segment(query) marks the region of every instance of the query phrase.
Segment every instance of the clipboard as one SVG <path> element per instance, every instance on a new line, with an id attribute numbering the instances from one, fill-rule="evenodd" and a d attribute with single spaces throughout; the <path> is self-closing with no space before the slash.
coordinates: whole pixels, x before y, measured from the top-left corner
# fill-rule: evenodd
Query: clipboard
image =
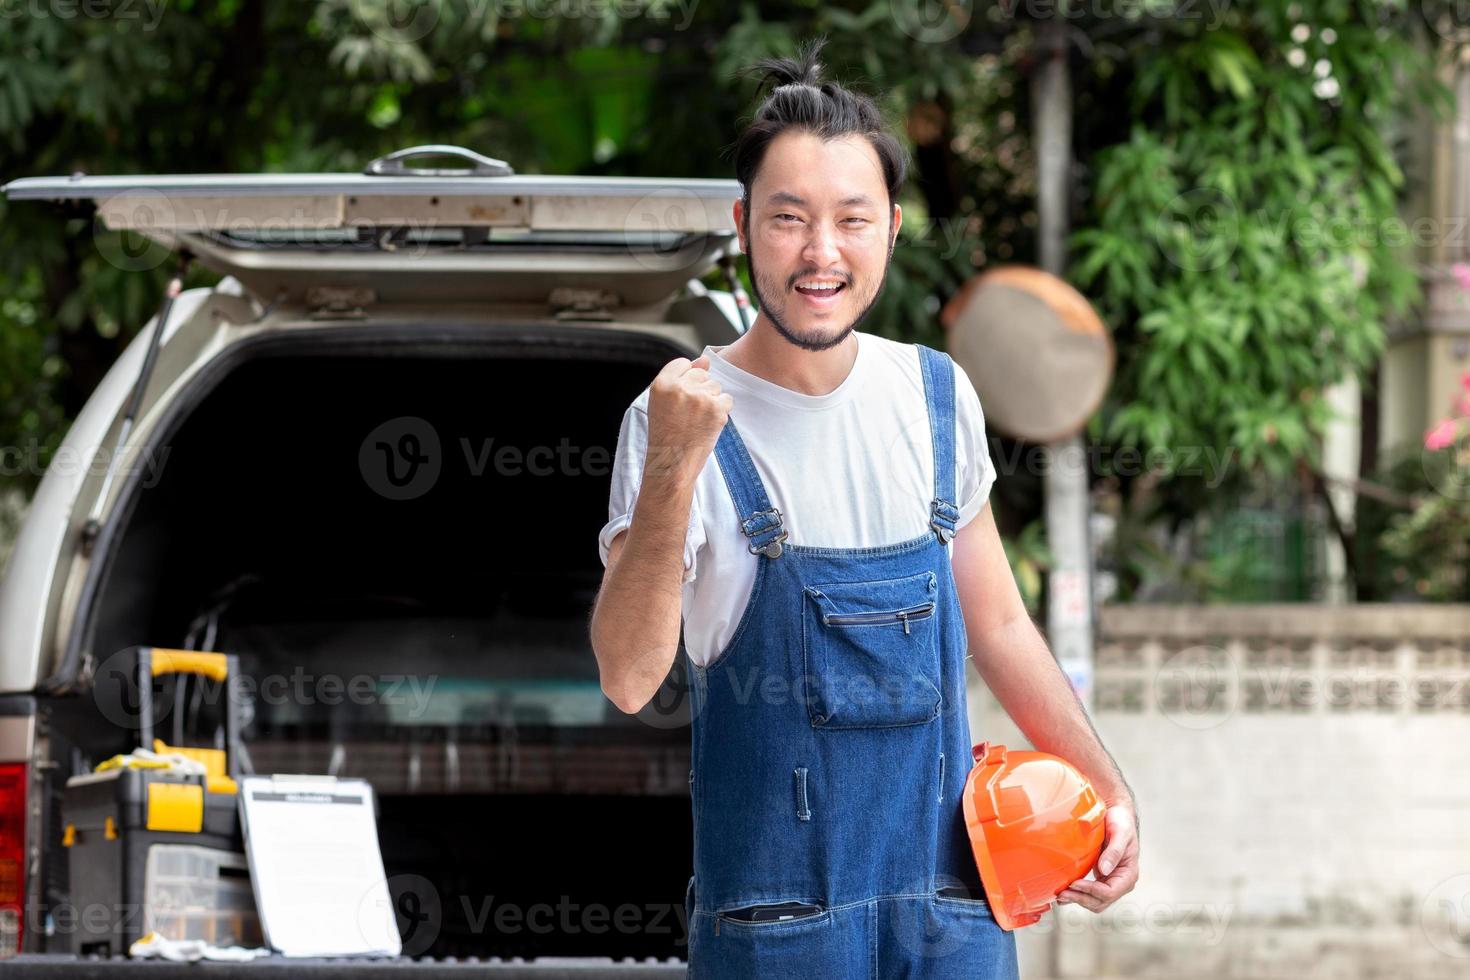
<path id="1" fill-rule="evenodd" d="M 242 830 L 262 931 L 267 944 L 286 957 L 374 956 L 391 958 L 401 955 L 402 947 L 378 842 L 373 789 L 365 780 L 301 775 L 242 777 L 238 795 Z"/>

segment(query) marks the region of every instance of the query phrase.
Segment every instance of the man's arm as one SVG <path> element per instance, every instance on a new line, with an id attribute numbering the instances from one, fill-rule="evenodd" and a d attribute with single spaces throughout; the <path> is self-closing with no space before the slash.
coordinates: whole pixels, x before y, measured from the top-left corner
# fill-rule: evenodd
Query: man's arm
<path id="1" fill-rule="evenodd" d="M 1131 890 L 1137 878 L 1137 821 L 1134 795 L 1098 735 L 1068 680 L 1029 616 L 1014 579 L 988 502 L 978 515 L 958 532 L 954 540 L 953 566 L 968 638 L 970 657 L 998 701 L 1036 749 L 1065 758 L 1087 777 L 1108 807 L 1106 843 L 1097 865 L 1100 881 L 1079 881 L 1061 895 L 1062 901 L 1076 901 L 1097 912 Z"/>
<path id="2" fill-rule="evenodd" d="M 681 618 L 684 541 L 694 487 L 671 481 L 644 482 L 628 529 L 618 534 L 609 545 L 609 560 L 592 614 L 591 637 L 605 695 L 623 712 L 636 713 L 652 698 L 667 675 L 677 652 Z"/>
<path id="3" fill-rule="evenodd" d="M 602 691 L 622 711 L 635 714 L 654 696 L 673 664 L 680 635 L 685 542 L 695 483 L 727 420 L 732 400 L 708 374 L 708 357 L 692 360 L 677 358 L 667 364 L 650 386 L 648 404 L 648 443 L 639 490 L 628 527 L 610 542 L 607 566 L 590 621 L 590 640 L 598 662 Z"/>

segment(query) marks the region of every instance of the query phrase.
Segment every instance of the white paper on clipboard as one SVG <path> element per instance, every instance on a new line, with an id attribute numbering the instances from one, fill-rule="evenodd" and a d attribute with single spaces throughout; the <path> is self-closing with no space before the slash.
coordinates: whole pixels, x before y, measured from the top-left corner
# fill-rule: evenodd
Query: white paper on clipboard
<path id="1" fill-rule="evenodd" d="M 262 929 L 267 943 L 285 956 L 400 956 L 401 944 L 378 841 L 371 786 L 363 780 L 341 780 L 325 776 L 245 776 L 239 783 L 239 804 L 247 854 Z"/>

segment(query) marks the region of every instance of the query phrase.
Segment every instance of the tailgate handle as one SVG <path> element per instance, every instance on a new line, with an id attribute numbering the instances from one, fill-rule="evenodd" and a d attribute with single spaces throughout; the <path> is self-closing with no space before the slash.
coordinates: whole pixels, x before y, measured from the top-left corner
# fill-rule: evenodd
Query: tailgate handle
<path id="1" fill-rule="evenodd" d="M 504 161 L 488 157 L 463 147 L 445 144 L 429 144 L 405 148 L 371 161 L 363 172 L 370 176 L 418 176 L 441 177 L 470 176 L 509 176 L 514 174 L 514 169 Z M 464 160 L 472 164 L 467 168 L 410 168 L 405 164 L 408 159 L 424 155 L 451 156 Z"/>

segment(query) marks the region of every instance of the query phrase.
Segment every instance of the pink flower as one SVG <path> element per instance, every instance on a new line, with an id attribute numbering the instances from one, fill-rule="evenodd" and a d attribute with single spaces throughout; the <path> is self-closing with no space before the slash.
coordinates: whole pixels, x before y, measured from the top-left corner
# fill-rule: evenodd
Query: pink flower
<path id="1" fill-rule="evenodd" d="M 1470 292 L 1470 264 L 1462 262 L 1456 262 L 1451 265 L 1450 271 L 1455 278 L 1462 289 Z"/>
<path id="2" fill-rule="evenodd" d="M 1470 391 L 1470 372 L 1467 372 L 1461 375 L 1461 385 L 1466 391 Z"/>
<path id="3" fill-rule="evenodd" d="M 1457 419 L 1446 419 L 1439 422 L 1425 434 L 1424 439 L 1425 448 L 1432 451 L 1442 449 L 1453 444 L 1457 436 Z"/>

